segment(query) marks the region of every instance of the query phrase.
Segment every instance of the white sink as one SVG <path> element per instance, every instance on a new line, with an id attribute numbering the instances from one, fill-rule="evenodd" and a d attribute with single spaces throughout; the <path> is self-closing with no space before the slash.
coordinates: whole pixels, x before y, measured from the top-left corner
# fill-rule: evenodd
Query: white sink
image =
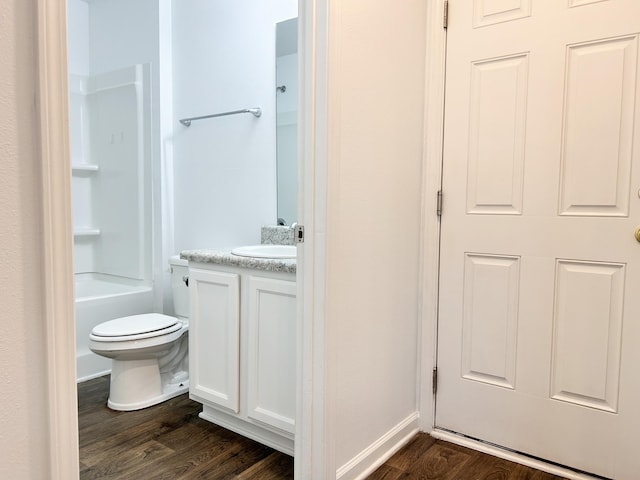
<path id="1" fill-rule="evenodd" d="M 292 245 L 279 245 L 263 244 L 261 245 L 257 245 L 237 247 L 231 251 L 231 254 L 238 256 L 258 258 L 285 259 L 291 259 L 296 258 L 296 247 Z"/>

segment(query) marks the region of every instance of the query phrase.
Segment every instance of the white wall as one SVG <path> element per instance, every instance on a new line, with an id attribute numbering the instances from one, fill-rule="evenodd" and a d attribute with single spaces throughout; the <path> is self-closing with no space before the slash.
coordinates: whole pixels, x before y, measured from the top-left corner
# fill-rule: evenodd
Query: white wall
<path id="1" fill-rule="evenodd" d="M 89 6 L 87 2 L 83 0 L 67 0 L 68 16 L 68 42 L 71 48 L 68 51 L 69 72 L 74 75 L 89 75 L 89 40 Z"/>
<path id="2" fill-rule="evenodd" d="M 90 55 L 90 74 L 95 75 L 140 63 L 150 62 L 155 65 L 157 74 L 157 66 L 159 55 L 159 0 L 95 0 L 90 3 L 89 10 Z"/>
<path id="3" fill-rule="evenodd" d="M 354 0 L 336 0 L 331 3 L 329 55 L 328 144 L 328 196 L 326 306 L 328 367 L 327 379 L 330 431 L 327 439 L 338 469 L 417 413 L 418 335 L 422 158 L 425 39 L 426 35 L 425 2 L 421 0 L 367 2 Z"/>
<path id="4" fill-rule="evenodd" d="M 275 22 L 297 16 L 297 0 L 254 1 L 250 0 L 181 0 L 173 3 L 173 88 L 174 128 L 173 144 L 175 183 L 175 249 L 218 247 L 260 242 L 260 225 L 276 223 L 275 129 Z M 246 108 L 256 106 L 263 108 L 263 116 L 258 119 L 248 114 L 199 121 L 186 128 L 178 124 L 178 119 Z"/>
<path id="5" fill-rule="evenodd" d="M 40 161 L 37 143 L 38 119 L 35 112 L 37 51 L 35 42 L 36 30 L 35 2 L 26 2 L 22 0 L 5 0 L 0 3 L 0 121 L 0 264 L 0 304 L 3 310 L 0 325 L 0 430 L 0 478 L 18 480 L 38 480 L 48 478 L 48 455 L 47 386 L 44 354 L 45 346 L 43 313 L 44 309 L 42 278 L 42 269 Z"/>

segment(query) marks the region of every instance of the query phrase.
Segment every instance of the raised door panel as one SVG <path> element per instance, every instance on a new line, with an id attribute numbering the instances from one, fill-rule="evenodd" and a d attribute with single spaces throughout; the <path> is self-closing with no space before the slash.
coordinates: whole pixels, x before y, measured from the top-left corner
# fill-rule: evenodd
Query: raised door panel
<path id="1" fill-rule="evenodd" d="M 508 22 L 528 17 L 531 15 L 531 0 L 473 0 L 473 27 L 475 28 L 487 26 L 499 23 Z"/>
<path id="2" fill-rule="evenodd" d="M 467 212 L 473 214 L 507 214 L 516 215 L 522 213 L 523 178 L 524 170 L 528 57 L 525 53 L 512 56 L 475 62 L 471 65 L 471 99 L 469 109 L 469 136 L 467 202 Z"/>
<path id="3" fill-rule="evenodd" d="M 190 371 L 190 393 L 193 397 L 230 410 L 235 413 L 239 413 L 239 327 L 240 323 L 239 298 L 239 275 L 194 268 L 189 269 L 191 313 L 189 341 Z"/>
<path id="4" fill-rule="evenodd" d="M 610 412 L 617 412 L 619 390 L 625 274 L 626 265 L 605 263 L 564 260 L 557 260 L 556 281 L 551 392 L 551 398 Z"/>
<path id="5" fill-rule="evenodd" d="M 247 382 L 248 417 L 252 419 L 292 434 L 295 430 L 296 370 L 296 287 L 295 282 L 251 276 L 248 282 L 247 342 L 248 347 Z"/>
<path id="6" fill-rule="evenodd" d="M 464 307 L 462 350 L 462 378 L 481 382 L 491 385 L 514 389 L 515 385 L 518 304 L 519 294 L 519 258 L 510 256 L 483 255 L 466 253 L 465 258 L 464 287 L 463 299 Z"/>
<path id="7" fill-rule="evenodd" d="M 571 45 L 567 49 L 567 65 L 565 85 L 565 98 L 560 209 L 561 215 L 592 216 L 627 216 L 629 208 L 630 177 L 633 149 L 633 131 L 635 111 L 634 99 L 636 94 L 637 34 L 617 38 Z"/>

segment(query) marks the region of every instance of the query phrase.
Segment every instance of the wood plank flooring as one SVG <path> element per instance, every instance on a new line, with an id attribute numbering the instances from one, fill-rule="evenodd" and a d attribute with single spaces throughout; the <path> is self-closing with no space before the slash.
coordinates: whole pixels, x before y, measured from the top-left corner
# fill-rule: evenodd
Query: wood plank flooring
<path id="1" fill-rule="evenodd" d="M 115 480 L 178 480 L 206 479 L 217 480 L 233 479 L 246 480 L 280 480 L 293 479 L 293 458 L 203 420 L 198 417 L 201 406 L 184 395 L 150 408 L 132 412 L 115 412 L 106 407 L 110 377 L 102 377 L 78 385 L 80 453 L 80 476 L 82 480 L 104 479 Z M 370 476 L 368 480 L 556 480 L 561 478 L 445 442 L 436 440 L 425 434 L 420 434 Z"/>
<path id="2" fill-rule="evenodd" d="M 562 478 L 505 460 L 450 443 L 435 439 L 428 434 L 418 434 L 412 441 L 393 456 L 375 472 L 369 476 L 367 480 L 521 480 L 562 480 Z"/>
<path id="3" fill-rule="evenodd" d="M 106 407 L 109 385 L 109 377 L 102 377 L 78 385 L 80 456 L 80 476 L 81 480 L 98 479 L 120 480 L 227 479 L 258 480 L 293 479 L 293 459 L 288 456 L 199 418 L 201 405 L 190 400 L 185 394 L 156 406 L 132 412 L 116 412 Z"/>

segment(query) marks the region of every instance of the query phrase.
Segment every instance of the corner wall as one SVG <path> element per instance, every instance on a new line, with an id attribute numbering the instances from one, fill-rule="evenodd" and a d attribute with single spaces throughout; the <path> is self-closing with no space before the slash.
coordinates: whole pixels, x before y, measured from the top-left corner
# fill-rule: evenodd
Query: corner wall
<path id="1" fill-rule="evenodd" d="M 424 0 L 366 2 L 353 0 L 333 0 L 330 5 L 329 42 L 327 261 L 326 295 L 327 371 L 329 430 L 327 437 L 338 478 L 359 478 L 418 428 L 418 366 L 420 242 L 421 224 L 426 9 Z"/>

